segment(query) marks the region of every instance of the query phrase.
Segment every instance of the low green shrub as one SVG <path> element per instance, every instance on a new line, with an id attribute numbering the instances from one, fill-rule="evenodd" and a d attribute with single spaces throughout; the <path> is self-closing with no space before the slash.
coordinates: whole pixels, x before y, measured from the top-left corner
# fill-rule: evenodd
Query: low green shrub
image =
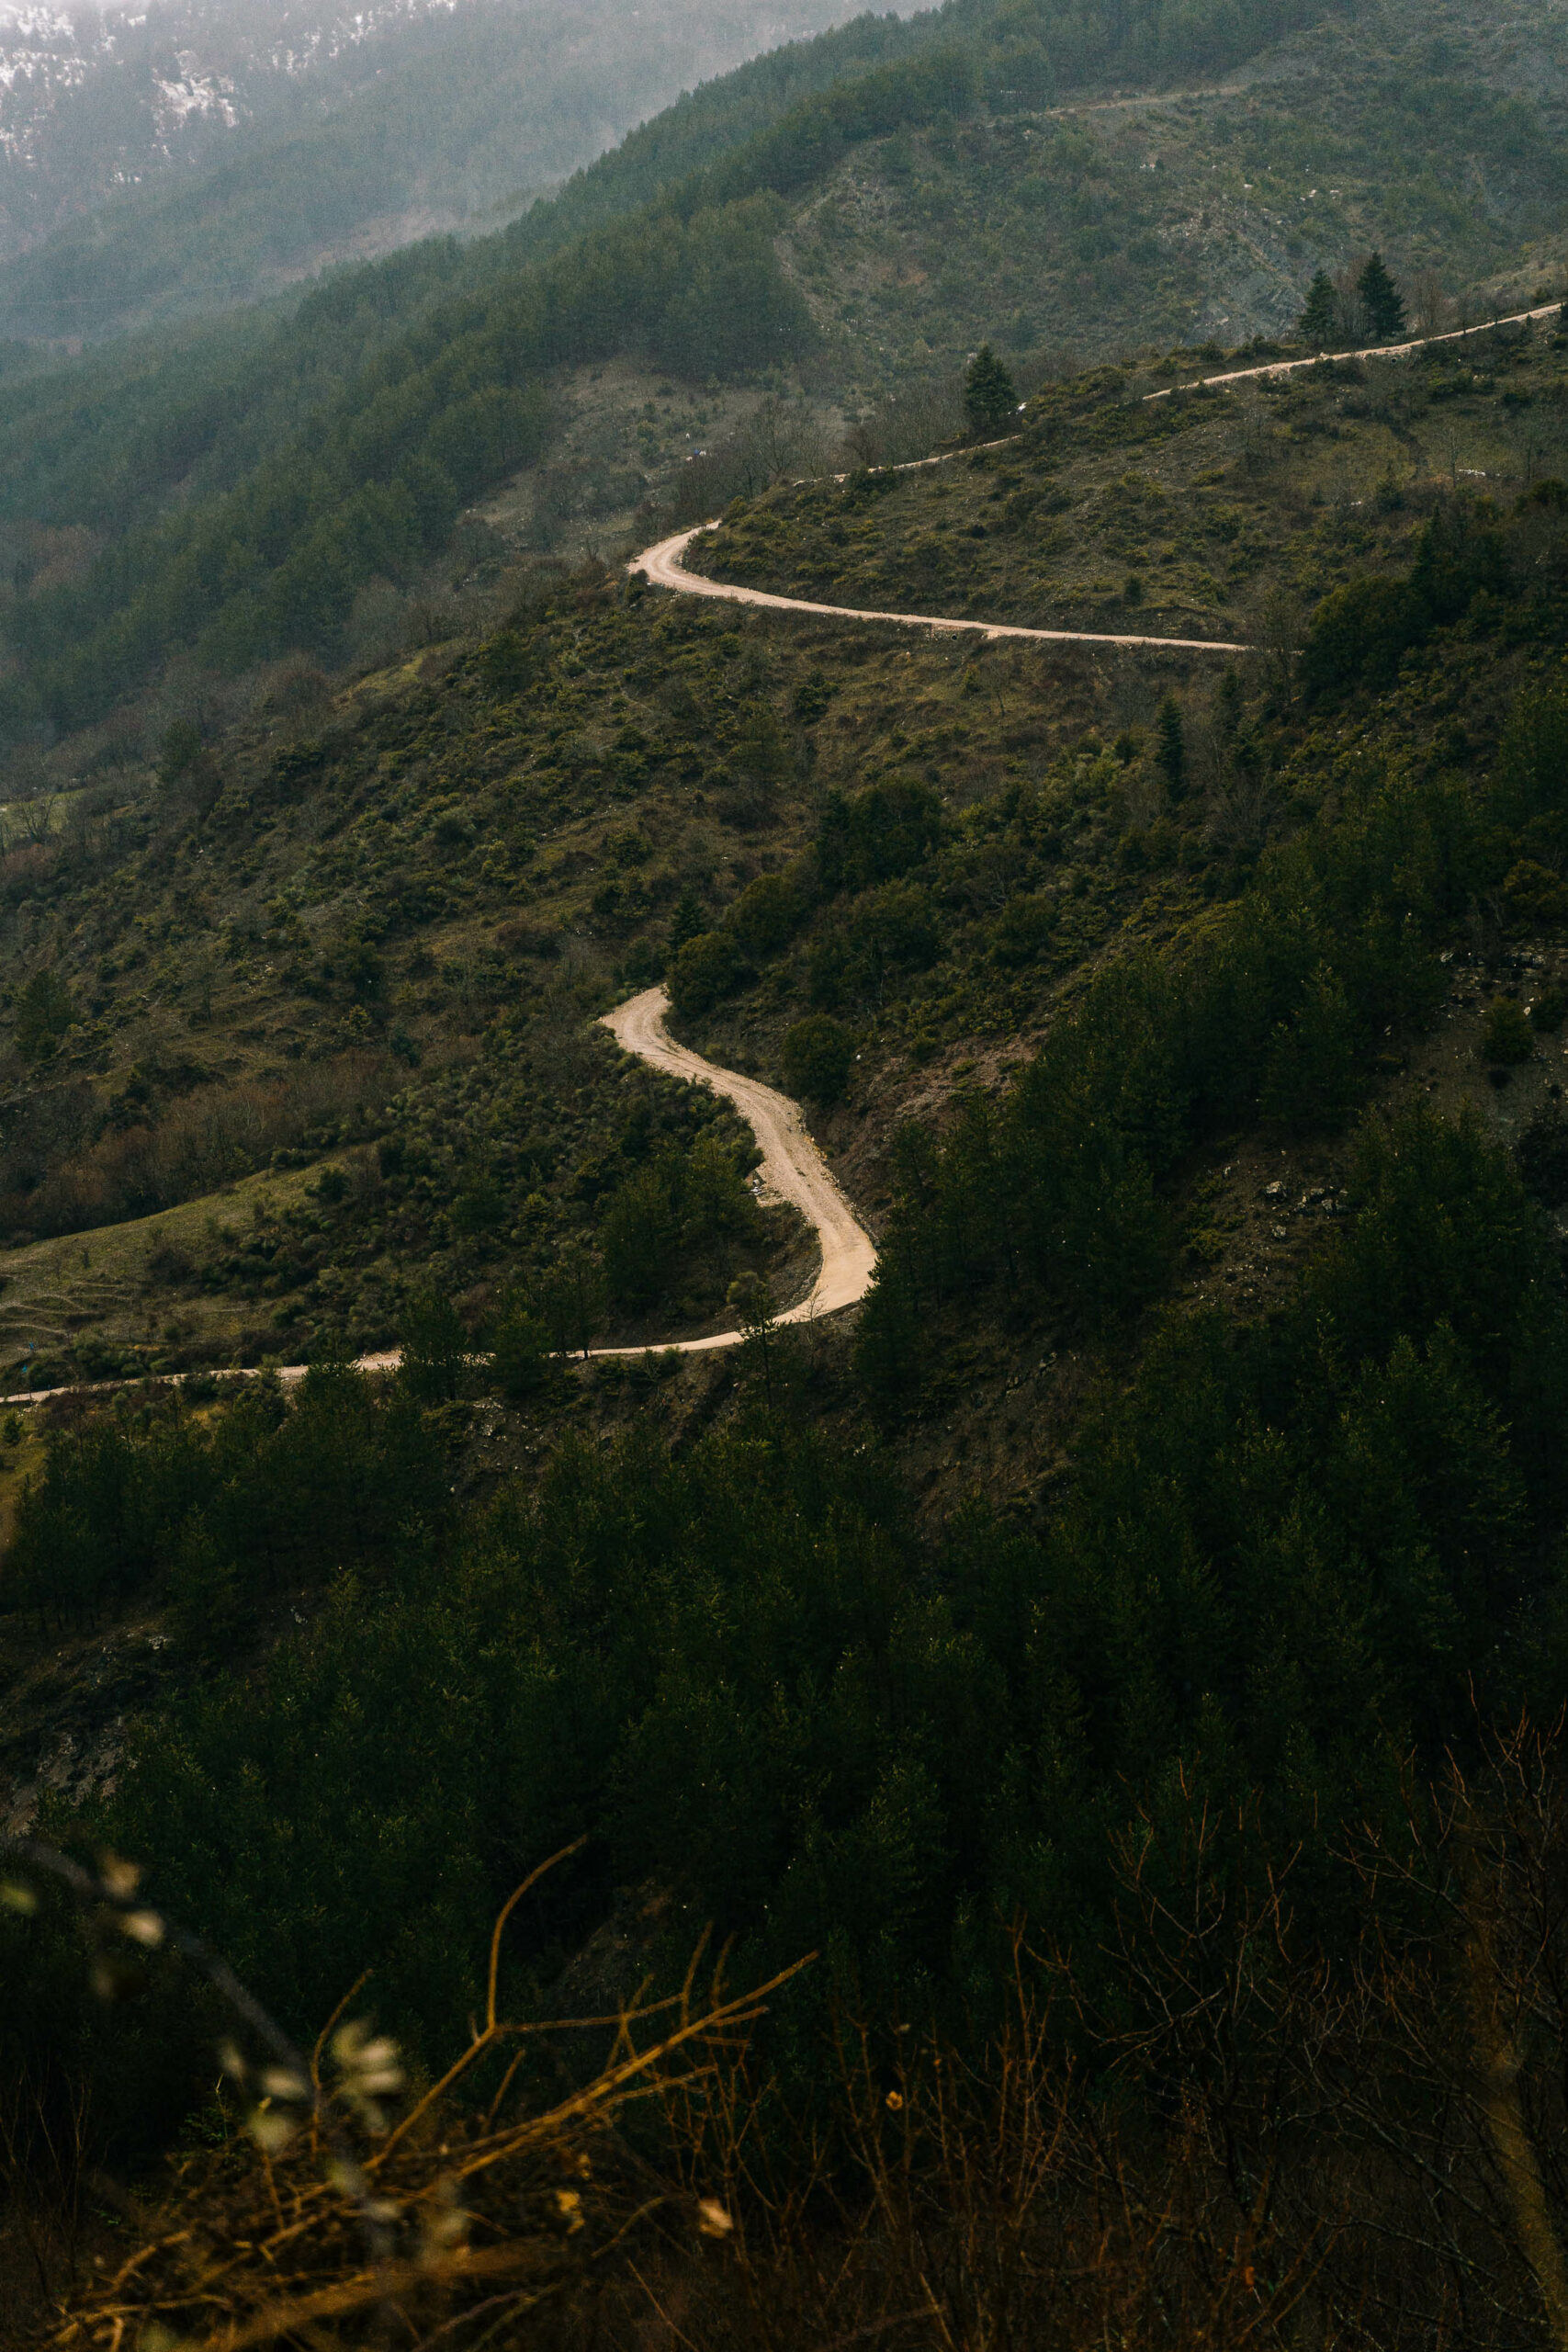
<path id="1" fill-rule="evenodd" d="M 811 1014 L 792 1025 L 784 1035 L 781 1065 L 786 1088 L 793 1095 L 828 1104 L 839 1100 L 847 1083 L 853 1058 L 853 1034 L 829 1014 Z"/>

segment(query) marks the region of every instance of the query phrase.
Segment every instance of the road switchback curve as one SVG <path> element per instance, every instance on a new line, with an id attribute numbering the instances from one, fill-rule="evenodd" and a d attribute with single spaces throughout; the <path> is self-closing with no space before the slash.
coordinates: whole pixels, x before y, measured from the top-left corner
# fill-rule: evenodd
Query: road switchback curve
<path id="1" fill-rule="evenodd" d="M 665 1023 L 670 1002 L 662 984 L 648 989 L 602 1018 L 623 1049 L 667 1074 L 711 1089 L 731 1103 L 751 1127 L 762 1154 L 759 1171 L 763 1197 L 784 1202 L 797 1208 L 816 1234 L 822 1262 L 809 1296 L 779 1315 L 780 1324 L 803 1324 L 859 1302 L 871 1285 L 876 1250 L 805 1126 L 798 1104 L 760 1081 L 713 1064 L 671 1038 Z M 742 1334 L 734 1330 L 670 1344 L 682 1351 L 701 1351 L 737 1344 Z M 642 1349 L 593 1350 L 595 1355 L 642 1353 Z"/>
<path id="2" fill-rule="evenodd" d="M 1251 650 L 1244 645 L 1217 640 L 1043 628 L 998 622 L 845 607 L 777 594 L 709 579 L 685 570 L 682 559 L 694 538 L 719 526 L 711 520 L 678 532 L 630 560 L 628 572 L 642 572 L 651 583 L 681 593 L 768 609 L 857 623 L 891 625 L 937 634 L 970 634 L 987 639 L 1102 645 L 1120 648 L 1178 650 L 1235 655 Z"/>

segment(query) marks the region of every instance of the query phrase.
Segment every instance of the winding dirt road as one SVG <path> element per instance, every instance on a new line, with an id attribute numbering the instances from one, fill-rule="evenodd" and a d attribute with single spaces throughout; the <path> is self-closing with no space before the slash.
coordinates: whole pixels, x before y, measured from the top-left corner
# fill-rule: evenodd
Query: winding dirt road
<path id="1" fill-rule="evenodd" d="M 1281 377 L 1303 369 L 1348 361 L 1404 357 L 1424 348 L 1464 340 L 1500 326 L 1529 322 L 1562 311 L 1563 304 L 1553 302 L 1455 330 L 1387 345 L 1332 352 L 1320 352 L 1302 358 L 1268 362 L 1201 379 L 1189 385 L 1162 388 L 1143 395 L 1145 401 L 1165 400 L 1201 386 L 1221 386 L 1259 379 Z"/>
<path id="2" fill-rule="evenodd" d="M 817 1236 L 821 1256 L 818 1275 L 808 1296 L 777 1317 L 781 1324 L 800 1325 L 859 1302 L 871 1285 L 876 1250 L 806 1128 L 797 1104 L 762 1083 L 709 1062 L 671 1038 L 664 1023 L 670 1001 L 662 986 L 655 986 L 619 1006 L 602 1019 L 623 1050 L 677 1078 L 709 1088 L 729 1101 L 752 1128 L 763 1156 L 758 1171 L 763 1199 L 784 1201 L 799 1210 Z M 744 1336 L 736 1329 L 698 1339 L 669 1342 L 667 1347 L 683 1353 L 736 1346 Z M 354 1367 L 362 1372 L 395 1372 L 401 1363 L 400 1349 L 359 1357 Z M 38 1403 L 73 1391 L 56 1387 L 0 1396 L 0 1408 Z M 140 1385 L 132 1380 L 80 1384 L 74 1393 L 85 1394 Z M 592 1356 L 641 1355 L 649 1351 L 642 1346 L 592 1349 Z M 288 1385 L 304 1378 L 307 1366 L 279 1366 L 276 1376 Z M 254 1368 L 218 1371 L 220 1379 L 255 1377 Z M 171 1374 L 168 1385 L 179 1385 L 186 1375 Z"/>
<path id="3" fill-rule="evenodd" d="M 871 1285 L 876 1251 L 804 1125 L 797 1104 L 760 1082 L 710 1063 L 671 1039 L 665 1024 L 667 992 L 658 985 L 602 1017 L 624 1050 L 671 1074 L 712 1089 L 730 1101 L 752 1127 L 763 1153 L 760 1172 L 766 1197 L 788 1202 L 801 1211 L 818 1237 L 822 1258 L 818 1280 L 807 1298 L 779 1316 L 781 1323 L 799 1324 L 859 1302 Z M 681 560 L 694 539 L 718 526 L 710 521 L 672 535 L 633 559 L 626 568 L 671 591 L 754 606 L 861 623 L 881 623 L 940 633 L 976 634 L 985 639 L 1098 644 L 1235 654 L 1250 650 L 1247 646 L 1217 640 L 1036 628 L 981 620 L 896 613 L 821 604 L 714 581 L 686 571 Z M 1429 345 L 1461 341 L 1498 325 L 1531 322 L 1568 308 L 1554 301 L 1457 330 L 1393 344 L 1258 364 L 1148 392 L 1145 401 L 1168 400 L 1185 390 L 1280 376 L 1345 359 L 1401 358 Z M 669 1344 L 681 1351 L 702 1351 L 738 1344 L 742 1335 L 733 1330 Z M 400 1349 L 357 1358 L 355 1368 L 367 1372 L 396 1371 L 402 1360 Z M 0 1396 L 0 1407 L 37 1403 L 72 1391 L 59 1387 Z M 908 462 L 889 470 L 915 470 L 974 452 L 973 447 Z M 279 1367 L 278 1378 L 290 1383 L 303 1378 L 307 1366 Z M 644 1353 L 640 1347 L 592 1350 L 596 1356 Z M 85 1391 L 136 1385 L 134 1381 L 85 1384 Z M 220 1378 L 254 1377 L 254 1368 L 219 1372 Z"/>
<path id="4" fill-rule="evenodd" d="M 871 1283 L 876 1250 L 805 1126 L 797 1103 L 759 1081 L 714 1065 L 671 1038 L 666 1025 L 668 993 L 660 984 L 647 989 L 602 1018 L 622 1048 L 668 1074 L 712 1089 L 730 1102 L 752 1128 L 763 1156 L 759 1170 L 764 1198 L 789 1203 L 801 1212 L 817 1235 L 822 1261 L 810 1295 L 777 1317 L 784 1324 L 801 1324 L 859 1302 Z M 682 1351 L 700 1351 L 736 1344 L 741 1334 L 730 1331 L 671 1344 Z M 592 1351 L 597 1355 L 643 1352 L 625 1348 Z"/>
<path id="5" fill-rule="evenodd" d="M 876 623 L 940 633 L 968 633 L 987 639 L 1092 644 L 1230 654 L 1250 651 L 1248 646 L 1219 640 L 1039 628 L 987 621 L 847 607 L 791 597 L 715 581 L 686 570 L 682 560 L 694 539 L 719 526 L 712 520 L 674 534 L 630 560 L 626 571 L 644 574 L 651 583 L 680 593 L 759 607 L 860 623 Z M 1528 322 L 1560 312 L 1565 306 L 1555 301 L 1446 333 L 1356 350 L 1326 352 L 1227 371 L 1144 394 L 1145 401 L 1165 401 L 1196 389 L 1273 378 L 1342 361 L 1403 357 L 1431 345 L 1461 341 L 1499 326 Z M 918 470 L 976 452 L 971 445 L 875 471 Z M 988 449 L 1006 446 L 998 441 L 979 446 Z"/>
<path id="6" fill-rule="evenodd" d="M 1097 644 L 1125 648 L 1148 648 L 1235 654 L 1250 650 L 1243 645 L 1214 640 L 1040 628 L 1003 623 L 846 607 L 812 602 L 714 581 L 686 571 L 681 560 L 693 539 L 718 526 L 708 521 L 677 533 L 631 560 L 627 571 L 642 571 L 651 582 L 674 591 L 754 606 L 861 623 L 888 624 L 935 633 L 976 634 L 985 639 Z"/>

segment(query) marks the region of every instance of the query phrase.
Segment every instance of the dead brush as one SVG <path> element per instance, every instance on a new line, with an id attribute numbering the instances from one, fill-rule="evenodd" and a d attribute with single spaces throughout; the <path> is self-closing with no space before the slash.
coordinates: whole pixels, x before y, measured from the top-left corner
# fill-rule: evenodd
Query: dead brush
<path id="1" fill-rule="evenodd" d="M 672 2085 L 662 2093 L 671 2161 L 689 2198 L 713 2196 L 728 2226 L 695 2260 L 690 2244 L 660 2230 L 654 2257 L 631 2256 L 613 2301 L 627 2321 L 614 2339 L 676 2352 L 819 2352 L 871 2343 L 902 2352 L 1075 2352 L 1090 2344 L 1166 2347 L 1168 2352 L 1257 2352 L 1297 2343 L 1322 2258 L 1318 2242 L 1285 2243 L 1267 2209 L 1228 2199 L 1189 2119 L 1178 2114 L 1163 2134 L 1125 2123 L 1065 2052 L 1049 1975 L 1018 1935 L 1003 2019 L 977 2059 L 966 2059 L 940 2030 L 842 2023 L 836 2036 L 836 2095 L 813 2120 L 784 2112 L 768 2086 L 751 2082 L 745 2059 L 712 2082 Z M 633 2329 L 638 2293 L 660 2325 Z"/>
<path id="2" fill-rule="evenodd" d="M 0 2085 L 0 2309 L 39 2314 L 54 2309 L 65 2284 L 78 2276 L 85 2233 L 84 2212 L 91 2093 L 85 2081 L 66 2082 L 61 2099 L 49 2096 L 57 2086 L 25 2064 Z"/>
<path id="3" fill-rule="evenodd" d="M 520 2025 L 497 2014 L 502 1931 L 520 1900 L 572 1846 L 530 1874 L 502 1910 L 491 1936 L 484 2018 L 451 2065 L 392 2120 L 405 2081 L 395 2045 L 344 2017 L 356 1984 L 305 2058 L 201 1941 L 148 1908 L 127 1865 L 109 1862 L 99 1879 L 33 1840 L 10 1839 L 11 1855 L 63 1880 L 94 1915 L 102 1945 L 94 1977 L 112 1974 L 106 1926 L 149 1948 L 164 1942 L 203 1969 L 268 2052 L 260 2064 L 228 2046 L 221 2055 L 234 2120 L 220 2147 L 184 2157 L 130 2257 L 64 2300 L 28 2341 L 54 2352 L 241 2352 L 249 2347 L 444 2343 L 467 2351 L 549 2305 L 581 2314 L 613 2265 L 658 2218 L 668 2237 L 728 2228 L 723 2207 L 657 2175 L 614 2127 L 634 2102 L 695 2098 L 733 2063 L 748 2029 L 803 1962 L 741 1996 L 725 1991 L 722 1955 L 699 1998 L 700 1944 L 680 1993 L 603 2016 Z M 610 2034 L 609 2052 L 587 2079 L 543 2104 L 522 2091 L 524 2065 L 541 2038 L 586 2030 Z M 507 2061 L 487 2101 L 475 2070 Z M 26 1884 L 6 1890 L 16 1907 L 28 1907 Z"/>
<path id="4" fill-rule="evenodd" d="M 419 2352 L 832 2352 L 864 2343 L 899 2352 L 1544 2352 L 1567 2346 L 1568 1785 L 1561 1771 L 1562 1730 L 1481 1727 L 1472 1761 L 1407 1787 L 1406 1811 L 1357 1834 L 1346 1857 L 1369 1900 L 1359 1932 L 1338 1954 L 1325 1951 L 1294 1916 L 1297 1852 L 1277 1855 L 1253 1806 L 1218 1809 L 1189 1774 L 1159 1812 L 1139 1812 L 1111 1842 L 1113 1900 L 1092 1956 L 1014 1943 L 994 2018 L 960 2046 L 940 2028 L 840 2016 L 807 2096 L 761 2072 L 753 2024 L 783 1976 L 738 1999 L 718 1983 L 599 2020 L 608 2053 L 592 2074 L 541 2097 L 540 2028 L 507 2025 L 496 2009 L 501 1937 L 526 1882 L 496 1925 L 483 2018 L 447 2073 L 400 2111 L 397 2052 L 334 2018 L 311 2055 L 294 2054 L 240 1985 L 230 1995 L 269 2061 L 230 2064 L 234 2123 L 221 2150 L 187 2158 L 126 2260 L 59 2302 L 47 2324 L 4 2338 L 48 2352 L 239 2352 L 248 2346 Z M 57 1856 L 100 1914 L 99 1965 L 130 1938 L 194 1945 L 151 1912 L 128 1877 L 94 1879 Z M 9 1841 L 23 1866 L 45 1850 Z M 615 2128 L 635 2101 L 642 2128 Z"/>

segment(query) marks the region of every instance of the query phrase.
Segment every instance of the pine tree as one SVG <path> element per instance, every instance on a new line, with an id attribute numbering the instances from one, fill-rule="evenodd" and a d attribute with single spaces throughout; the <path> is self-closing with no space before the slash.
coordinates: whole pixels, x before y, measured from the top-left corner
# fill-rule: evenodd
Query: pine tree
<path id="1" fill-rule="evenodd" d="M 15 1043 L 23 1059 L 30 1063 L 46 1059 L 55 1053 L 59 1041 L 79 1015 L 66 984 L 53 969 L 46 967 L 36 972 L 18 992 L 16 1004 Z"/>
<path id="2" fill-rule="evenodd" d="M 709 928 L 708 919 L 694 887 L 688 883 L 671 913 L 668 946 L 668 956 L 671 960 L 689 941 L 705 933 Z"/>
<path id="3" fill-rule="evenodd" d="M 999 433 L 1017 413 L 1018 401 L 1016 388 L 1005 365 L 996 356 L 988 344 L 983 344 L 969 366 L 965 378 L 964 406 L 971 431 L 976 435 Z"/>
<path id="4" fill-rule="evenodd" d="M 777 1313 L 771 1287 L 765 1277 L 747 1270 L 729 1287 L 727 1303 L 735 1313 L 749 1353 L 761 1363 L 769 1413 L 773 1408 L 773 1350 Z"/>
<path id="5" fill-rule="evenodd" d="M 432 1291 L 407 1302 L 404 1308 L 401 1377 L 408 1392 L 424 1402 L 445 1402 L 457 1398 L 468 1358 L 468 1336 L 452 1301 Z"/>
<path id="6" fill-rule="evenodd" d="M 1357 277 L 1356 285 L 1372 336 L 1380 340 L 1389 341 L 1405 333 L 1406 322 L 1404 301 L 1379 253 L 1371 253 Z"/>
<path id="7" fill-rule="evenodd" d="M 1180 799 L 1185 786 L 1186 762 L 1185 742 L 1180 709 L 1173 695 L 1167 695 L 1159 706 L 1156 722 L 1156 763 L 1164 777 L 1172 799 Z"/>
<path id="8" fill-rule="evenodd" d="M 1324 964 L 1312 974 L 1292 1019 L 1276 1027 L 1259 1092 L 1259 1108 L 1267 1120 L 1289 1130 L 1337 1125 L 1348 1116 L 1356 1101 L 1361 1037 L 1344 983 Z"/>
<path id="9" fill-rule="evenodd" d="M 1303 311 L 1297 322 L 1297 334 L 1301 340 L 1318 349 L 1325 348 L 1336 339 L 1337 306 L 1334 287 L 1326 271 L 1319 267 L 1313 277 Z"/>

